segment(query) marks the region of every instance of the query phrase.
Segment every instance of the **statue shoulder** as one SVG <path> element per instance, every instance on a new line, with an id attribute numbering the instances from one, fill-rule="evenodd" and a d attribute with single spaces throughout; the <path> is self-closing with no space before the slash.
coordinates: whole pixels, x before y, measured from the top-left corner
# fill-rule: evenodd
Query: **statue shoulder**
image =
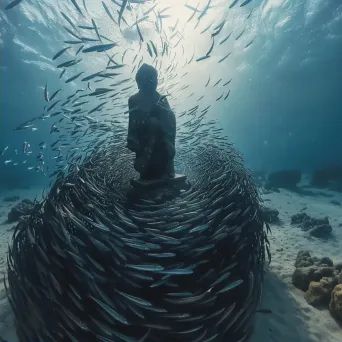
<path id="1" fill-rule="evenodd" d="M 130 96 L 128 100 L 128 104 L 129 103 L 133 104 L 138 102 L 138 94 L 134 94 Z"/>
<path id="2" fill-rule="evenodd" d="M 162 95 L 158 93 L 158 101 L 162 106 L 168 108 L 166 109 L 170 109 L 170 107 L 169 103 L 167 99 L 167 95 Z"/>

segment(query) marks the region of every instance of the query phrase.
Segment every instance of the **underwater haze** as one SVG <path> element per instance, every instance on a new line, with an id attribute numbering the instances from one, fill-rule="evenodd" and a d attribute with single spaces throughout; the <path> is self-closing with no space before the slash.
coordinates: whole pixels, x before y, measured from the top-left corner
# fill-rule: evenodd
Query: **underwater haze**
<path id="1" fill-rule="evenodd" d="M 67 341 L 188 342 L 296 342 L 342 342 L 342 161 L 341 114 L 342 0 L 0 0 L 0 273 L 5 277 L 0 286 L 0 341 Z"/>
<path id="2" fill-rule="evenodd" d="M 229 9 L 230 4 L 237 1 L 212 1 L 205 16 L 197 23 L 197 17 L 187 22 L 193 13 L 189 7 L 197 7 L 197 1 L 160 0 L 158 4 L 158 10 L 169 7 L 163 20 L 164 26 L 172 29 L 175 23 L 182 36 L 180 45 L 176 37 L 170 44 L 179 66 L 174 75 L 166 74 L 167 62 L 159 66 L 159 77 L 171 78 L 165 80 L 161 90 L 171 93 L 169 101 L 176 114 L 196 105 L 196 100 L 202 96 L 202 109 L 211 105 L 207 118 L 217 120 L 219 126 L 242 153 L 249 168 L 269 171 L 286 168 L 297 168 L 308 171 L 327 165 L 339 163 L 342 141 L 340 137 L 342 125 L 340 98 L 342 68 L 340 58 L 342 54 L 342 4 L 338 1 L 316 0 L 278 0 L 252 1 L 241 7 L 242 1 Z M 64 41 L 75 39 L 62 26 L 70 26 L 60 12 L 66 13 L 76 25 L 91 25 L 90 18 L 94 19 L 105 36 L 119 44 L 112 51 L 122 53 L 129 48 L 128 57 L 131 62 L 140 43 L 134 23 L 136 15 L 140 16 L 156 2 L 148 1 L 144 4 L 131 4 L 138 9 L 126 10 L 124 16 L 134 24 L 130 27 L 122 22 L 121 32 L 105 11 L 101 1 L 89 0 L 85 2 L 89 13 L 84 19 L 70 1 L 44 1 L 24 0 L 9 10 L 3 8 L 11 1 L 1 0 L 1 53 L 0 69 L 1 75 L 1 124 L 0 145 L 1 151 L 8 147 L 0 159 L 1 186 L 25 186 L 48 181 L 41 170 L 27 169 L 31 165 L 36 167 L 36 158 L 41 141 L 50 144 L 54 141 L 49 132 L 53 119 L 43 120 L 32 129 L 13 131 L 15 127 L 28 120 L 42 115 L 44 104 L 44 87 L 47 82 L 50 92 L 69 87 L 68 92 L 87 85 L 79 79 L 66 85 L 59 77 L 61 70 L 55 67 L 78 49 L 79 45 L 74 45 L 54 62 L 51 58 L 66 45 Z M 96 72 L 100 57 L 95 54 L 88 56 L 80 63 L 83 70 L 89 74 Z M 161 44 L 152 22 L 140 22 L 145 41 L 155 41 Z M 225 20 L 210 58 L 196 61 L 210 49 L 212 30 Z M 177 80 L 188 89 L 173 93 L 168 88 L 173 80 Z M 23 142 L 28 142 L 33 150 L 31 155 L 23 155 Z M 134 80 L 133 65 L 128 64 L 123 73 Z M 45 153 L 45 165 L 53 165 L 50 154 Z M 144 51 L 144 62 L 151 63 L 155 60 Z M 119 8 L 113 1 L 106 1 L 115 13 Z M 127 104 L 127 96 L 123 95 L 118 103 L 123 106 Z M 116 110 L 113 106 L 112 119 L 121 119 Z M 199 2 L 199 8 L 204 8 L 208 2 L 204 0 Z M 230 81 L 229 88 L 222 88 L 223 82 Z M 194 59 L 183 68 L 184 62 L 188 62 L 194 53 Z M 222 44 L 218 44 L 230 34 L 230 38 Z M 70 78 L 73 72 L 68 70 L 66 74 Z M 229 98 L 223 100 L 230 89 Z M 205 87 L 210 76 L 210 84 Z M 213 86 L 221 78 L 220 84 Z"/>

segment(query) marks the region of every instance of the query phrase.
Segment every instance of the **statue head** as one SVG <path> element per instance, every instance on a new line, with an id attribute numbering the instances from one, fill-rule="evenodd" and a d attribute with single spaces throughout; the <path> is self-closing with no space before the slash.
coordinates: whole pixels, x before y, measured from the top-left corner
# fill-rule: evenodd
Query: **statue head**
<path id="1" fill-rule="evenodd" d="M 144 63 L 138 70 L 136 76 L 136 80 L 139 90 L 145 93 L 151 93 L 155 91 L 156 91 L 158 83 L 158 73 L 156 69 L 152 66 Z"/>

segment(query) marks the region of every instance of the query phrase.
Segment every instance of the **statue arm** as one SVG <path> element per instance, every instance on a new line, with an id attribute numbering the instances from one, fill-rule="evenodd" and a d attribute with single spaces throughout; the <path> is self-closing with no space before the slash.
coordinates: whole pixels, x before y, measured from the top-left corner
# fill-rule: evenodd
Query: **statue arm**
<path id="1" fill-rule="evenodd" d="M 135 126 L 133 122 L 133 118 L 134 118 L 136 113 L 135 112 L 136 104 L 135 104 L 133 99 L 129 98 L 128 102 L 129 112 L 129 123 L 128 127 L 127 144 L 127 148 L 131 150 L 133 152 L 138 152 L 140 149 L 140 147 L 137 135 Z"/>
<path id="2" fill-rule="evenodd" d="M 167 110 L 168 118 L 168 129 L 166 133 L 166 139 L 167 139 L 170 151 L 170 157 L 174 159 L 175 153 L 175 147 L 176 127 L 176 118 L 174 112 L 172 111 L 170 106 L 166 98 L 165 98 L 163 102 L 164 102 L 164 106 Z"/>

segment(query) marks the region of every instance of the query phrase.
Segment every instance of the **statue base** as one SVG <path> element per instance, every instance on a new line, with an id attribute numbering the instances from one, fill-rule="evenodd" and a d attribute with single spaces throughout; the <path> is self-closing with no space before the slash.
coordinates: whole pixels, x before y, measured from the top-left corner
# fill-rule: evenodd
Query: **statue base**
<path id="1" fill-rule="evenodd" d="M 185 175 L 177 174 L 176 173 L 175 177 L 171 178 L 156 179 L 150 180 L 134 179 L 130 180 L 132 186 L 136 188 L 151 188 L 162 187 L 172 185 L 178 186 L 182 183 L 185 183 L 187 177 Z"/>
<path id="2" fill-rule="evenodd" d="M 180 194 L 184 191 L 188 190 L 191 186 L 188 182 L 186 182 L 187 177 L 185 175 L 177 174 L 172 178 L 155 179 L 153 180 L 131 179 L 130 182 L 132 187 L 127 196 L 130 202 L 134 202 L 145 199 L 153 201 L 157 203 L 164 203 L 171 200 L 181 195 Z"/>

